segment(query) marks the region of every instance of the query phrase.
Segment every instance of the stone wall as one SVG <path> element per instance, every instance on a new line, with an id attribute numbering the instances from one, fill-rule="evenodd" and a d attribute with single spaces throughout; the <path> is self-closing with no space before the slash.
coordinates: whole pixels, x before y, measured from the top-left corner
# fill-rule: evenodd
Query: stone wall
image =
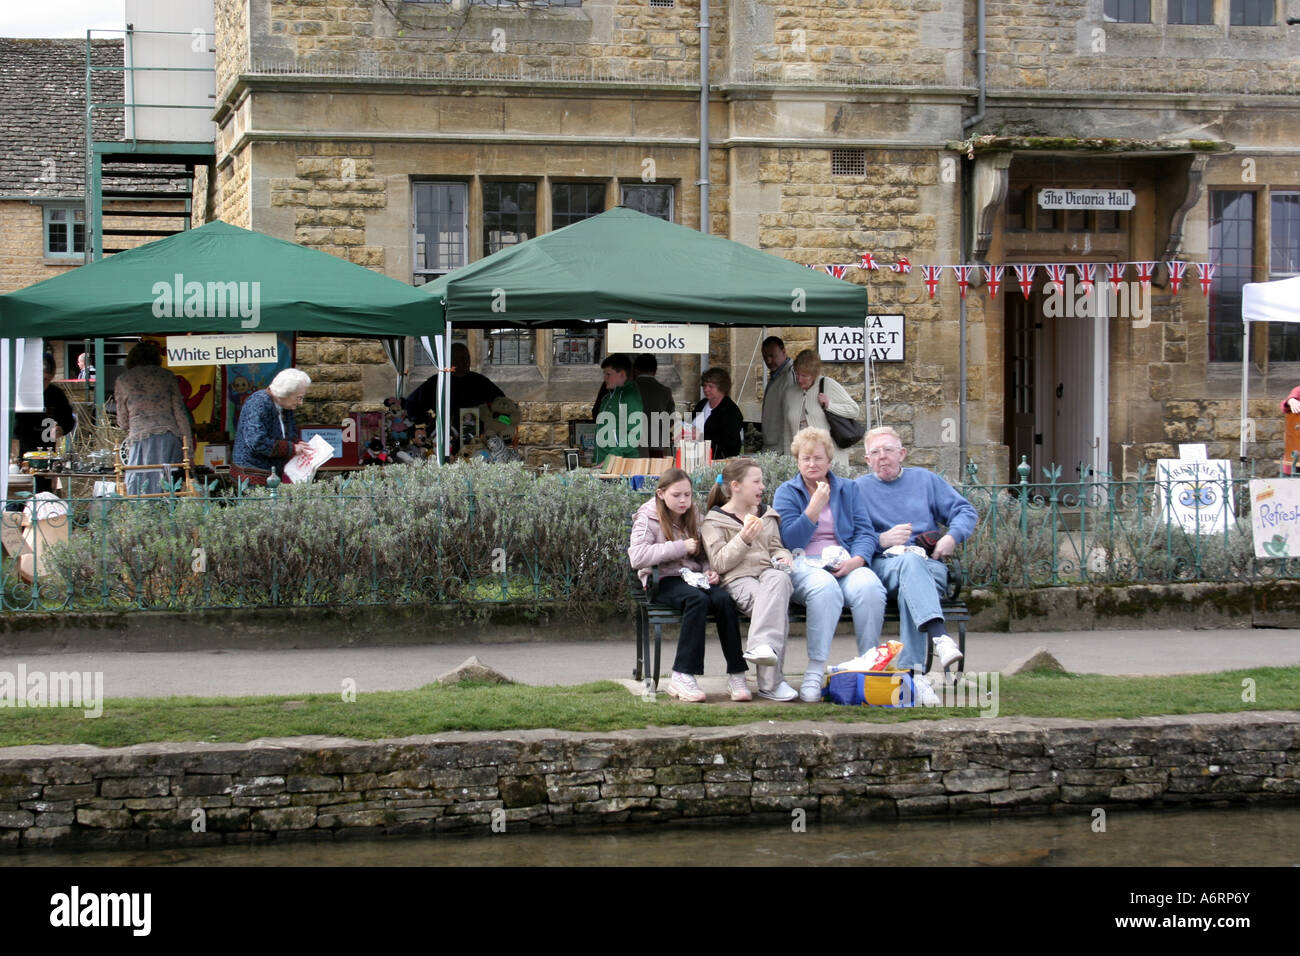
<path id="1" fill-rule="evenodd" d="M 376 742 L 298 737 L 245 744 L 148 744 L 113 750 L 41 746 L 0 749 L 0 848 L 70 845 L 142 847 L 436 833 L 509 831 L 597 824 L 762 823 L 787 826 L 798 809 L 810 821 L 1021 812 L 1089 813 L 1095 807 L 1177 807 L 1296 799 L 1300 794 L 1300 714 L 1286 711 L 1084 722 L 1061 719 L 967 719 L 851 727 L 835 723 L 577 733 L 543 730 L 506 733 L 459 733 Z"/>
<path id="2" fill-rule="evenodd" d="M 38 203 L 23 200 L 0 202 L 0 293 L 10 292 L 56 276 L 84 264 L 80 255 L 66 258 L 44 257 L 44 208 Z M 184 211 L 178 211 L 176 218 L 113 217 L 108 224 L 116 228 L 178 228 L 184 223 Z M 126 205 L 106 203 L 105 210 L 121 210 L 127 208 L 150 210 L 177 209 L 177 204 L 154 201 Z M 111 236 L 115 246 L 131 248 L 151 240 L 149 236 Z"/>
<path id="3" fill-rule="evenodd" d="M 1101 0 L 1059 0 L 1050 4 L 1018 0 L 988 0 L 987 11 L 988 84 L 994 90 L 1029 90 L 1198 91 L 1217 94 L 1230 92 L 1293 95 L 1300 90 L 1300 78 L 1292 67 L 1299 45 L 1281 18 L 1271 27 L 1230 27 L 1227 23 L 1228 2 L 1215 3 L 1220 22 L 1209 25 L 1177 25 L 1163 22 L 1165 4 L 1151 4 L 1153 24 L 1125 24 L 1104 21 Z"/>
<path id="4" fill-rule="evenodd" d="M 362 75 L 518 76 L 548 78 L 603 77 L 660 82 L 690 82 L 698 77 L 698 0 L 680 0 L 670 8 L 651 8 L 647 0 L 588 0 L 579 7 L 503 7 L 399 4 L 385 5 L 364 0 L 250 0 L 251 63 L 254 70 Z M 718 52 L 725 48 L 726 18 L 717 15 L 712 28 Z M 713 54 L 721 68 L 721 52 Z"/>

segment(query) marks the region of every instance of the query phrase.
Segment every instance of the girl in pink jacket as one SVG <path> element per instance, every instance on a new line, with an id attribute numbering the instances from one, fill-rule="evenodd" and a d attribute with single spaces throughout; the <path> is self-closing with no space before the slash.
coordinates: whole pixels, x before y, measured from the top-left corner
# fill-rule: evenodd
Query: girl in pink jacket
<path id="1" fill-rule="evenodd" d="M 639 570 L 643 586 L 649 578 L 649 568 L 658 567 L 660 581 L 657 600 L 681 611 L 683 616 L 668 694 L 685 702 L 703 702 L 706 697 L 695 678 L 703 673 L 705 625 L 709 611 L 713 610 L 727 666 L 731 700 L 751 700 L 746 683 L 747 665 L 743 657 L 737 609 L 729 593 L 719 585 L 718 575 L 709 568 L 699 536 L 699 520 L 689 476 L 680 469 L 670 469 L 661 476 L 654 497 L 641 506 L 635 516 L 628 553 L 632 567 Z M 704 575 L 710 587 L 705 589 L 688 584 L 682 577 L 682 570 Z"/>

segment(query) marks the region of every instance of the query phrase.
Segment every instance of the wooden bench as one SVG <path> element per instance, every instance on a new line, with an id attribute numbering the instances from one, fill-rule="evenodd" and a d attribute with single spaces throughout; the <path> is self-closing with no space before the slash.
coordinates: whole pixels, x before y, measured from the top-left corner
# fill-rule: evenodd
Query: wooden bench
<path id="1" fill-rule="evenodd" d="M 652 569 L 646 587 L 642 587 L 637 570 L 629 568 L 629 587 L 636 623 L 637 648 L 633 680 L 643 680 L 652 662 L 650 673 L 657 688 L 661 673 L 662 628 L 665 624 L 680 625 L 683 616 L 678 609 L 657 601 L 658 569 Z M 970 620 L 968 608 L 960 598 L 962 582 L 962 569 L 958 560 L 954 558 L 948 561 L 949 572 L 947 592 L 940 602 L 946 623 L 957 625 L 956 641 L 963 655 L 957 666 L 959 671 L 964 670 L 966 627 Z M 807 623 L 804 605 L 791 602 L 788 617 L 791 623 Z M 886 605 L 885 623 L 898 623 L 897 602 L 891 598 Z M 933 652 L 932 643 L 928 640 L 925 667 L 929 673 Z M 840 620 L 852 620 L 851 610 L 846 607 Z M 714 616 L 710 613 L 709 620 L 713 622 Z"/>

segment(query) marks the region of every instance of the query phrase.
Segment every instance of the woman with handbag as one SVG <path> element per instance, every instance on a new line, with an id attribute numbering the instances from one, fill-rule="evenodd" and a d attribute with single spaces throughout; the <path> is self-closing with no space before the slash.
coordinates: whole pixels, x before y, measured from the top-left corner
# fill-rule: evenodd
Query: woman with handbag
<path id="1" fill-rule="evenodd" d="M 790 435 L 796 434 L 806 428 L 830 430 L 828 414 L 855 421 L 860 413 L 859 407 L 837 381 L 821 374 L 823 364 L 815 351 L 808 349 L 799 353 L 794 362 L 795 387 L 788 389 L 785 396 L 785 416 Z M 830 468 L 841 476 L 848 477 L 850 460 L 848 448 L 835 447 Z"/>
<path id="2" fill-rule="evenodd" d="M 700 536 L 699 516 L 695 505 L 690 477 L 685 471 L 673 468 L 661 475 L 654 496 L 642 505 L 635 514 L 628 552 L 631 567 L 638 570 L 644 588 L 654 567 L 659 571 L 658 601 L 682 611 L 682 624 L 667 694 L 684 702 L 703 702 L 707 697 L 695 678 L 704 672 L 705 627 L 709 611 L 713 612 L 727 667 L 729 695 L 733 701 L 752 700 L 746 685 L 747 665 L 742 653 L 738 613 L 731 594 L 720 585 L 717 573 L 710 568 Z M 700 587 L 700 577 L 709 583 L 707 590 Z"/>

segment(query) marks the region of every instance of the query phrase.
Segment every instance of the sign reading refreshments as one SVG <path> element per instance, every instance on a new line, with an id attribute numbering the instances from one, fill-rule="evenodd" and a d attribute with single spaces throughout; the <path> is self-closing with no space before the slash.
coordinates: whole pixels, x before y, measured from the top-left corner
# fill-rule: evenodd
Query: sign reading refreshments
<path id="1" fill-rule="evenodd" d="M 709 350 L 709 331 L 706 325 L 673 325 L 630 322 L 626 323 L 610 323 L 607 327 L 606 353 L 624 352 L 635 355 L 643 352 L 660 353 L 707 354 Z"/>
<path id="2" fill-rule="evenodd" d="M 905 324 L 903 314 L 869 315 L 864 326 L 830 327 L 818 328 L 818 352 L 823 362 L 863 362 L 865 358 L 865 348 L 870 345 L 872 362 L 902 362 L 905 358 Z"/>
<path id="3" fill-rule="evenodd" d="M 1050 187 L 1041 189 L 1038 194 L 1038 204 L 1040 208 L 1052 210 L 1061 209 L 1082 209 L 1125 210 L 1133 208 L 1136 201 L 1134 191 L 1127 189 L 1079 189 Z"/>
<path id="4" fill-rule="evenodd" d="M 1290 558 L 1300 554 L 1300 480 L 1293 478 L 1251 479 L 1250 484 L 1251 512 L 1254 548 L 1256 558 Z"/>
<path id="5" fill-rule="evenodd" d="M 261 333 L 245 334 L 234 333 L 228 334 L 188 335 L 167 336 L 166 342 L 167 362 L 168 366 L 276 363 L 278 359 L 277 336 L 273 333 Z"/>

